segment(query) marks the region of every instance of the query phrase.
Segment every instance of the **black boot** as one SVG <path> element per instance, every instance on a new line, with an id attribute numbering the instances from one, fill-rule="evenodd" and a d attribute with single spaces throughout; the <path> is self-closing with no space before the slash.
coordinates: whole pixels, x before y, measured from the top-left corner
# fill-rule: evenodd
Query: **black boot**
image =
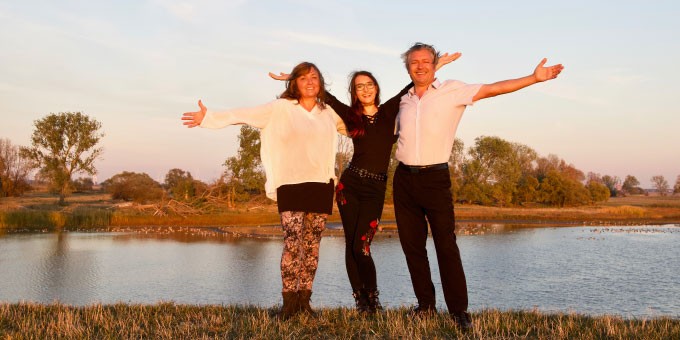
<path id="1" fill-rule="evenodd" d="M 363 313 L 368 311 L 369 304 L 368 297 L 366 290 L 362 289 L 358 289 L 360 290 L 354 290 L 352 294 L 355 300 L 356 307 L 358 312 Z"/>
<path id="2" fill-rule="evenodd" d="M 310 301 L 312 293 L 310 290 L 300 290 L 299 292 L 298 290 L 299 308 L 300 312 L 309 314 L 315 317 L 315 313 L 312 309 L 310 305 Z"/>
<path id="3" fill-rule="evenodd" d="M 473 324 L 469 313 L 464 311 L 464 312 L 455 313 L 451 313 L 451 316 L 454 321 L 463 332 L 467 332 L 473 328 Z"/>
<path id="4" fill-rule="evenodd" d="M 299 301 L 297 292 L 282 292 L 283 300 L 283 304 L 280 312 L 276 315 L 280 318 L 284 320 L 288 319 L 294 316 L 298 312 L 299 308 Z"/>
<path id="5" fill-rule="evenodd" d="M 376 287 L 375 289 L 367 289 L 366 291 L 368 303 L 368 312 L 371 313 L 375 313 L 378 311 L 382 310 L 383 308 L 379 300 L 379 292 Z"/>

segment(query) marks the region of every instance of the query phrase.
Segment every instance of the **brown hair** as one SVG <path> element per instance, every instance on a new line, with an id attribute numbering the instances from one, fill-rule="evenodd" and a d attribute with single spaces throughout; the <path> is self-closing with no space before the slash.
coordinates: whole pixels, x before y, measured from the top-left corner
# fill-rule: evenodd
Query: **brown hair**
<path id="1" fill-rule="evenodd" d="M 354 114 L 350 116 L 349 126 L 347 128 L 351 137 L 356 137 L 364 135 L 365 129 L 363 122 L 364 107 L 358 98 L 355 82 L 356 78 L 361 75 L 369 77 L 375 85 L 376 93 L 374 101 L 374 105 L 378 107 L 380 103 L 380 87 L 375 77 L 369 71 L 355 71 L 350 76 L 350 80 L 348 88 L 350 95 L 351 107 Z"/>
<path id="2" fill-rule="evenodd" d="M 298 78 L 307 74 L 313 69 L 319 74 L 319 92 L 316 99 L 317 104 L 321 109 L 325 109 L 325 81 L 319 69 L 313 63 L 307 62 L 303 62 L 294 67 L 285 83 L 286 89 L 278 98 L 301 100 L 301 94 L 295 82 Z"/>

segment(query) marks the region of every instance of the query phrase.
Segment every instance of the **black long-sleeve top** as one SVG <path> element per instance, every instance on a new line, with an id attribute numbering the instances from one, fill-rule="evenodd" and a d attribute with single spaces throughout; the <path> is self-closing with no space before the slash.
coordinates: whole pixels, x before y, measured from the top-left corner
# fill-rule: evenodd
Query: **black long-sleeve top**
<path id="1" fill-rule="evenodd" d="M 351 162 L 353 166 L 364 169 L 374 173 L 386 173 L 388 169 L 392 146 L 396 142 L 395 127 L 396 117 L 399 111 L 400 99 L 408 90 L 414 84 L 410 83 L 396 95 L 378 107 L 378 110 L 372 119 L 364 115 L 362 116 L 365 132 L 362 136 L 352 138 L 354 150 Z M 329 92 L 326 92 L 326 104 L 330 105 L 346 124 L 349 126 L 350 116 L 355 114 L 351 107 L 341 102 Z"/>

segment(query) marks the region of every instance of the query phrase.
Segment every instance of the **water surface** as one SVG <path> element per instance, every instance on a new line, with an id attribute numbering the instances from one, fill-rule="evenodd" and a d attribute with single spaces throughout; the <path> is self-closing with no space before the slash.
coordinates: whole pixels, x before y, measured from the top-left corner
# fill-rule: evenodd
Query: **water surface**
<path id="1" fill-rule="evenodd" d="M 185 304 L 254 304 L 267 307 L 280 303 L 281 284 L 279 270 L 282 239 L 223 238 L 219 240 L 161 235 L 142 235 L 134 233 L 72 233 L 12 234 L 0 237 L 0 302 L 30 301 L 47 303 L 58 301 L 68 304 L 85 305 L 96 303 L 152 303 L 168 301 Z M 487 308 L 574 312 L 594 315 L 613 314 L 629 317 L 680 316 L 680 247 L 680 228 L 676 225 L 633 227 L 591 227 L 517 228 L 496 224 L 491 232 L 480 235 L 460 235 L 458 241 L 467 277 L 471 310 Z M 390 307 L 415 304 L 415 300 L 403 253 L 396 237 L 378 237 L 372 246 L 383 305 Z M 352 306 L 351 292 L 344 265 L 344 238 L 324 236 L 312 301 L 315 306 Z M 444 308 L 433 243 L 428 239 L 428 250 L 440 308 Z"/>

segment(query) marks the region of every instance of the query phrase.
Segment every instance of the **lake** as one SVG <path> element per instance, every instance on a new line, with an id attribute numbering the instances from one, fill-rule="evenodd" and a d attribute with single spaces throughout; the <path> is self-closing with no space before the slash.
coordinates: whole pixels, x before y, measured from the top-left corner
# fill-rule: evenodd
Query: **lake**
<path id="1" fill-rule="evenodd" d="M 87 305 L 95 303 L 151 303 L 171 301 L 182 304 L 251 304 L 269 307 L 280 303 L 281 282 L 278 270 L 283 241 L 279 238 L 265 239 L 228 237 L 215 239 L 164 234 L 63 232 L 0 235 L 0 302 L 30 301 L 44 303 L 58 302 L 75 305 Z M 506 225 L 490 225 L 483 234 L 459 235 L 458 241 L 467 277 L 471 311 L 487 308 L 506 310 L 536 310 L 548 312 L 573 312 L 592 315 L 608 314 L 629 317 L 680 316 L 680 225 L 581 227 L 518 227 Z M 416 302 L 397 235 L 384 233 L 375 239 L 372 249 L 377 268 L 381 301 L 385 307 L 409 306 Z M 353 302 L 344 264 L 344 237 L 325 236 L 322 241 L 319 267 L 314 286 L 313 307 L 353 306 Z M 439 307 L 445 309 L 433 245 L 430 238 L 428 247 Z"/>

